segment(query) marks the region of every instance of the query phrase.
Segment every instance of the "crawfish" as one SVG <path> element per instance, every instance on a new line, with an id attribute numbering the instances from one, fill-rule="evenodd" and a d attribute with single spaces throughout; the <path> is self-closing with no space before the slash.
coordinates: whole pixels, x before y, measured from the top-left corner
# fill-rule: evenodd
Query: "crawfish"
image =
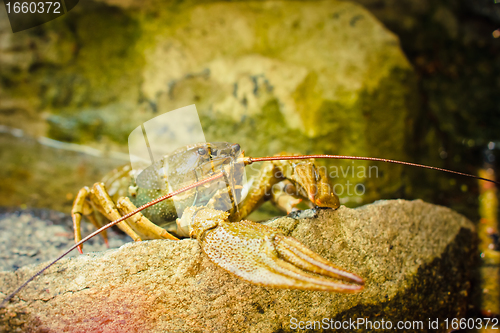
<path id="1" fill-rule="evenodd" d="M 93 189 L 82 188 L 76 198 L 72 210 L 76 244 L 28 280 L 4 300 L 0 306 L 4 306 L 18 291 L 56 262 L 77 247 L 81 250 L 81 244 L 115 224 L 136 241 L 147 239 L 165 239 L 176 240 L 182 237 L 196 238 L 200 243 L 202 250 L 212 262 L 236 276 L 251 283 L 269 287 L 351 293 L 361 291 L 365 281 L 357 275 L 339 268 L 295 239 L 284 235 L 274 228 L 250 221 L 240 220 L 269 198 L 279 207 L 287 211 L 294 209 L 299 200 L 305 200 L 314 206 L 336 209 L 340 205 L 338 197 L 333 193 L 327 174 L 315 165 L 314 158 L 365 160 L 399 164 L 437 170 L 500 184 L 495 181 L 480 177 L 435 167 L 381 158 L 334 155 L 304 155 L 263 157 L 259 158 L 245 157 L 238 144 L 218 143 L 202 143 L 180 149 L 166 156 L 137 175 L 127 168 L 118 169 L 102 182 L 94 184 Z M 242 168 L 255 162 L 264 162 L 258 179 L 254 180 L 246 196 L 242 196 Z M 80 223 L 83 215 L 87 216 L 99 229 L 82 239 L 80 232 Z M 148 219 L 140 211 L 153 207 L 152 213 Z M 100 221 L 98 212 L 112 222 L 105 224 Z M 123 179 L 137 179 L 129 186 L 124 186 Z M 295 189 L 291 192 L 285 189 L 291 186 Z M 277 192 L 270 189 L 277 184 Z M 180 211 L 179 218 L 175 213 Z"/>
<path id="2" fill-rule="evenodd" d="M 213 262 L 235 275 L 252 283 L 271 287 L 344 292 L 356 292 L 363 288 L 364 280 L 355 274 L 342 270 L 315 253 L 293 238 L 284 236 L 277 229 L 250 221 L 241 221 L 267 199 L 271 200 L 280 208 L 290 213 L 303 198 L 316 206 L 337 209 L 340 204 L 338 198 L 333 192 L 326 174 L 312 159 L 298 163 L 291 161 L 268 161 L 264 163 L 258 176 L 248 188 L 248 194 L 242 198 L 244 166 L 253 162 L 245 156 L 239 144 L 219 143 L 202 143 L 180 148 L 144 170 L 140 170 L 136 181 L 134 177 L 137 172 L 127 168 L 121 168 L 90 189 L 84 187 L 76 197 L 72 212 L 75 229 L 75 242 L 81 241 L 80 228 L 81 215 L 86 215 L 98 227 L 102 226 L 99 220 L 100 214 L 112 221 L 137 209 L 136 205 L 142 205 L 168 192 L 168 188 L 178 188 L 222 171 L 225 176 L 222 181 L 214 181 L 185 192 L 150 208 L 144 215 L 140 213 L 116 225 L 135 241 L 147 239 L 175 239 L 188 237 L 198 239 L 203 251 Z M 351 283 L 340 283 L 330 278 L 343 280 Z"/>

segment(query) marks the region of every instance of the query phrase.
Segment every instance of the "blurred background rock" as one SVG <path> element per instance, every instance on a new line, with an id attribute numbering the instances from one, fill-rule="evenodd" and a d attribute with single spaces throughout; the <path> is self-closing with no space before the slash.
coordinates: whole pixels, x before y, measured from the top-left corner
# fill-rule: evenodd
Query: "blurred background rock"
<path id="1" fill-rule="evenodd" d="M 500 26 L 500 8 L 491 1 L 451 0 L 267 1 L 105 1 L 82 1 L 69 13 L 44 25 L 12 34 L 4 8 L 0 8 L 0 124 L 4 126 L 0 137 L 1 175 L 0 206 L 40 207 L 69 212 L 74 195 L 82 185 L 90 185 L 115 166 L 127 161 L 113 152 L 127 153 L 127 139 L 131 130 L 157 115 L 187 105 L 196 104 L 207 140 L 239 142 L 249 156 L 263 156 L 283 152 L 344 154 L 399 159 L 473 173 L 484 163 L 481 152 L 488 143 L 498 141 L 500 70 L 499 53 L 500 41 L 492 37 L 492 32 Z M 475 181 L 417 169 L 378 164 L 379 177 L 361 178 L 340 175 L 334 182 L 343 185 L 342 202 L 351 206 L 381 198 L 417 198 L 451 207 L 477 221 L 478 191 Z M 40 143 L 39 136 L 90 147 L 103 152 L 101 156 L 49 147 Z M 347 195 L 347 181 L 366 187 L 364 196 Z M 373 164 L 335 161 L 326 164 L 348 167 Z"/>

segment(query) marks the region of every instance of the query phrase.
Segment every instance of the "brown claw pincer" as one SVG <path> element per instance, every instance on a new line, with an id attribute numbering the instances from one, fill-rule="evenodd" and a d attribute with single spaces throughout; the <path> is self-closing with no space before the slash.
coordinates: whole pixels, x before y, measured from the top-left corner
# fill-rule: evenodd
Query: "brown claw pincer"
<path id="1" fill-rule="evenodd" d="M 278 229 L 246 220 L 235 222 L 228 222 L 229 213 L 205 207 L 189 207 L 184 212 L 178 224 L 189 228 L 190 237 L 196 238 L 200 242 L 203 252 L 217 265 L 240 278 L 251 283 L 267 287 L 350 293 L 361 291 L 365 281 L 355 274 L 342 270 L 324 258 L 310 250 L 294 238 L 283 235 Z M 350 283 L 339 282 L 339 280 L 346 281 Z"/>

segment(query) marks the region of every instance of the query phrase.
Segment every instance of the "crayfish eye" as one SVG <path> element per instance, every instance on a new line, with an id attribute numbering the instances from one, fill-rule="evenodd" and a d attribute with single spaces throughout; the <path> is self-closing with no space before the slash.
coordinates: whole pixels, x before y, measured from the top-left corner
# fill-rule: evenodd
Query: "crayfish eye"
<path id="1" fill-rule="evenodd" d="M 201 156 L 206 155 L 207 152 L 205 148 L 198 148 L 197 153 Z"/>
<path id="2" fill-rule="evenodd" d="M 240 150 L 240 145 L 236 143 L 237 144 L 233 144 L 232 147 L 233 152 L 236 152 Z"/>

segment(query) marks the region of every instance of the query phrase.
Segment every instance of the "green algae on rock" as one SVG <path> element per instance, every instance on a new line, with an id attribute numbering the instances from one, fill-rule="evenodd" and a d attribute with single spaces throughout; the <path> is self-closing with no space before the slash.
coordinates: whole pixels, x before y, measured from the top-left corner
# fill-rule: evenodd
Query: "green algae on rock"
<path id="1" fill-rule="evenodd" d="M 16 46 L 11 37 L 6 38 L 8 51 L 32 59 L 25 67 L 15 61 L 2 68 L 0 84 L 7 82 L 1 96 L 0 109 L 18 109 L 14 115 L 2 114 L 0 120 L 8 126 L 22 126 L 30 134 L 47 135 L 54 139 L 86 144 L 101 148 L 109 146 L 125 151 L 126 139 L 131 129 L 161 113 L 195 103 L 199 111 L 207 140 L 239 142 L 249 155 L 270 155 L 283 152 L 372 155 L 405 160 L 404 143 L 409 130 L 407 120 L 412 112 L 416 92 L 413 88 L 414 74 L 399 46 L 399 40 L 361 6 L 342 1 L 314 1 L 310 2 L 264 1 L 259 2 L 219 2 L 166 4 L 136 8 L 132 4 L 119 7 L 116 2 L 83 3 L 59 20 L 17 35 Z M 378 165 L 377 179 L 352 175 L 352 162 L 335 162 L 349 171 L 336 177 L 335 182 L 343 186 L 348 182 L 365 184 L 365 199 L 370 201 L 401 186 L 401 166 Z M 347 195 L 345 188 L 341 196 L 360 203 L 360 195 Z M 355 166 L 366 167 L 368 163 L 360 162 Z"/>
<path id="2" fill-rule="evenodd" d="M 216 3 L 190 7 L 177 14 L 175 25 L 165 28 L 165 32 L 156 38 L 156 44 L 145 52 L 146 59 L 142 87 L 144 97 L 153 102 L 159 112 L 165 112 L 195 102 L 201 115 L 206 137 L 210 141 L 231 141 L 240 143 L 249 155 L 270 155 L 286 151 L 297 153 L 322 152 L 336 154 L 367 155 L 382 155 L 389 150 L 394 158 L 405 159 L 404 145 L 407 132 L 406 123 L 412 108 L 412 70 L 400 49 L 398 39 L 375 20 L 361 7 L 345 2 L 272 2 Z M 359 179 L 350 172 L 334 180 L 341 185 L 349 181 L 366 182 L 368 197 L 390 192 L 400 186 L 401 167 L 383 165 L 376 183 L 365 178 Z M 352 163 L 335 161 L 337 165 L 354 168 Z M 356 166 L 368 166 L 361 162 Z"/>
<path id="3" fill-rule="evenodd" d="M 366 280 L 365 290 L 360 293 L 349 295 L 333 293 L 273 289 L 254 286 L 227 273 L 209 261 L 194 240 L 170 241 L 158 240 L 128 244 L 119 249 L 62 260 L 25 288 L 0 313 L 0 330 L 10 331 L 14 329 L 53 332 L 63 331 L 72 332 L 102 330 L 116 331 L 183 332 L 291 332 L 293 321 L 320 321 L 324 318 L 343 320 L 365 318 L 374 321 L 382 319 L 395 323 L 400 320 L 421 321 L 427 324 L 429 319 L 461 318 L 465 313 L 469 299 L 475 252 L 475 230 L 471 222 L 449 209 L 417 201 L 396 200 L 379 202 L 354 209 L 342 207 L 337 210 L 306 211 L 270 221 L 270 225 L 280 228 L 284 233 L 294 236 L 313 250 L 342 267 L 359 274 Z M 0 272 L 0 296 L 6 295 L 40 267 L 28 266 L 13 272 Z M 441 326 L 438 331 L 446 332 Z"/>

